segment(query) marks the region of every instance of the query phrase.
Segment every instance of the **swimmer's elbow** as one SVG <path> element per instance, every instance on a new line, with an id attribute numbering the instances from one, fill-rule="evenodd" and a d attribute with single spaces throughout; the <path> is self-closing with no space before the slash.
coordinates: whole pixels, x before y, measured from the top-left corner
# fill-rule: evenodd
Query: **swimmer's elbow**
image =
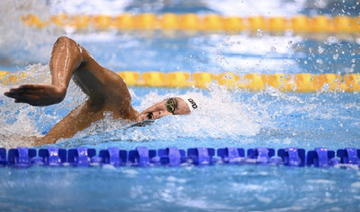
<path id="1" fill-rule="evenodd" d="M 61 36 L 57 38 L 56 43 L 66 42 L 73 41 L 73 40 L 66 36 Z"/>

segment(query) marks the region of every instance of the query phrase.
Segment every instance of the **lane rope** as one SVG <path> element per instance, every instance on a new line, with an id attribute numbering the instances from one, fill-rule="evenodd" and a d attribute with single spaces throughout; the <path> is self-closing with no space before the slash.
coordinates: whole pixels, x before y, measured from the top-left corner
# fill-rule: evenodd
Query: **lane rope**
<path id="1" fill-rule="evenodd" d="M 235 164 L 240 165 L 251 164 L 274 165 L 280 165 L 300 167 L 318 167 L 322 168 L 335 167 L 345 167 L 360 168 L 360 149 L 352 148 L 345 148 L 334 151 L 327 148 L 320 147 L 307 151 L 301 148 L 281 148 L 276 151 L 275 149 L 262 147 L 245 149 L 237 147 L 213 148 L 202 147 L 185 149 L 179 149 L 175 147 L 171 147 L 162 149 L 149 149 L 146 147 L 138 147 L 132 150 L 126 150 L 115 147 L 97 150 L 93 148 L 81 147 L 70 149 L 64 149 L 56 147 L 50 147 L 37 149 L 21 147 L 10 149 L 0 148 L 0 166 L 4 167 L 6 166 L 24 168 L 34 165 L 56 167 L 64 166 L 85 167 L 107 165 L 111 165 L 116 167 L 123 166 L 137 166 L 141 167 L 158 166 L 173 166 L 196 165 L 196 166 L 222 164 Z"/>
<path id="2" fill-rule="evenodd" d="M 197 72 L 193 73 L 185 72 L 171 72 L 167 73 L 157 72 L 146 72 L 120 71 L 122 72 L 117 72 L 124 80 L 128 86 L 154 87 L 177 88 L 201 88 L 205 89 L 214 83 L 225 87 L 229 89 L 241 89 L 253 91 L 261 91 L 271 87 L 284 92 L 360 92 L 360 73 L 343 74 L 343 75 L 331 73 L 317 74 L 304 73 L 294 74 L 279 73 L 269 74 L 249 73 L 240 75 L 229 72 L 218 74 L 203 72 Z M 16 83 L 25 78 L 31 75 L 31 74 L 25 72 L 15 73 L 0 71 L 0 84 L 9 85 Z"/>
<path id="3" fill-rule="evenodd" d="M 322 16 L 317 16 L 309 17 L 301 15 L 290 17 L 271 17 L 255 16 L 247 17 L 225 16 L 214 14 L 199 15 L 197 14 L 181 14 L 169 13 L 158 15 L 159 14 L 146 13 L 134 15 L 125 13 L 116 16 L 104 15 L 74 15 L 62 14 L 54 15 L 44 20 L 36 14 L 29 14 L 21 17 L 22 21 L 25 25 L 40 28 L 51 26 L 64 27 L 70 27 L 79 31 L 91 29 L 96 30 L 117 30 L 121 31 L 134 30 L 163 30 L 168 31 L 174 30 L 235 33 L 245 31 L 256 31 L 260 30 L 272 33 L 280 33 L 288 31 L 296 33 L 324 33 L 351 34 L 360 33 L 360 16 L 350 17 L 352 16 L 338 16 L 334 17 Z"/>

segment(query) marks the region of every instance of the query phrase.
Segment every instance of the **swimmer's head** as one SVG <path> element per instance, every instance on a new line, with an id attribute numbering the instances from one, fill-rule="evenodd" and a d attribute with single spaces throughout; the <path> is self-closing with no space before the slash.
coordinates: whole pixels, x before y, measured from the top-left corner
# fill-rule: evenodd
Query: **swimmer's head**
<path id="1" fill-rule="evenodd" d="M 198 106 L 196 102 L 193 98 L 186 96 L 180 96 L 178 97 L 173 97 L 165 99 L 157 103 L 146 109 L 142 112 L 139 115 L 139 121 L 150 120 L 148 119 L 153 120 L 161 118 L 168 115 L 185 115 L 189 114 L 194 110 L 198 108 Z"/>

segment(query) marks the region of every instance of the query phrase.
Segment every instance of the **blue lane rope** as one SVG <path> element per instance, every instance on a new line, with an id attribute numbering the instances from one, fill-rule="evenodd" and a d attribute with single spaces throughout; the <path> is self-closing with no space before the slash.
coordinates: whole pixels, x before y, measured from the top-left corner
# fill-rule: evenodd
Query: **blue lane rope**
<path id="1" fill-rule="evenodd" d="M 81 147 L 69 149 L 65 149 L 53 147 L 38 149 L 23 147 L 10 149 L 0 148 L 0 166 L 5 167 L 28 167 L 35 165 L 55 167 L 64 166 L 87 167 L 103 165 L 124 166 L 137 166 L 141 167 L 156 166 L 206 165 L 219 164 L 247 164 L 280 165 L 302 167 L 320 167 L 324 168 L 344 165 L 345 166 L 350 165 L 360 167 L 360 149 L 352 148 L 339 149 L 335 151 L 324 148 L 316 148 L 307 152 L 303 149 L 299 148 L 283 148 L 277 149 L 260 147 L 256 148 L 251 148 L 246 151 L 242 148 L 232 147 L 228 147 L 216 149 L 203 147 L 191 148 L 185 150 L 172 147 L 156 150 L 145 147 L 138 147 L 133 150 L 124 150 L 117 147 L 110 147 L 106 149 L 97 150 L 93 148 Z"/>

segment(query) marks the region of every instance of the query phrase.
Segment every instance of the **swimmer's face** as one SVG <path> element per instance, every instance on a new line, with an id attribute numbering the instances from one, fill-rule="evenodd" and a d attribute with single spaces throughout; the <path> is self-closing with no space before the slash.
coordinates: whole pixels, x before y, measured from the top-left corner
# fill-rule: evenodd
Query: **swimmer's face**
<path id="1" fill-rule="evenodd" d="M 181 98 L 177 97 L 173 97 L 161 101 L 153 105 L 145 110 L 139 114 L 139 121 L 150 120 L 155 120 L 163 117 L 169 115 L 182 115 L 189 114 L 190 110 L 187 105 L 185 101 Z"/>

